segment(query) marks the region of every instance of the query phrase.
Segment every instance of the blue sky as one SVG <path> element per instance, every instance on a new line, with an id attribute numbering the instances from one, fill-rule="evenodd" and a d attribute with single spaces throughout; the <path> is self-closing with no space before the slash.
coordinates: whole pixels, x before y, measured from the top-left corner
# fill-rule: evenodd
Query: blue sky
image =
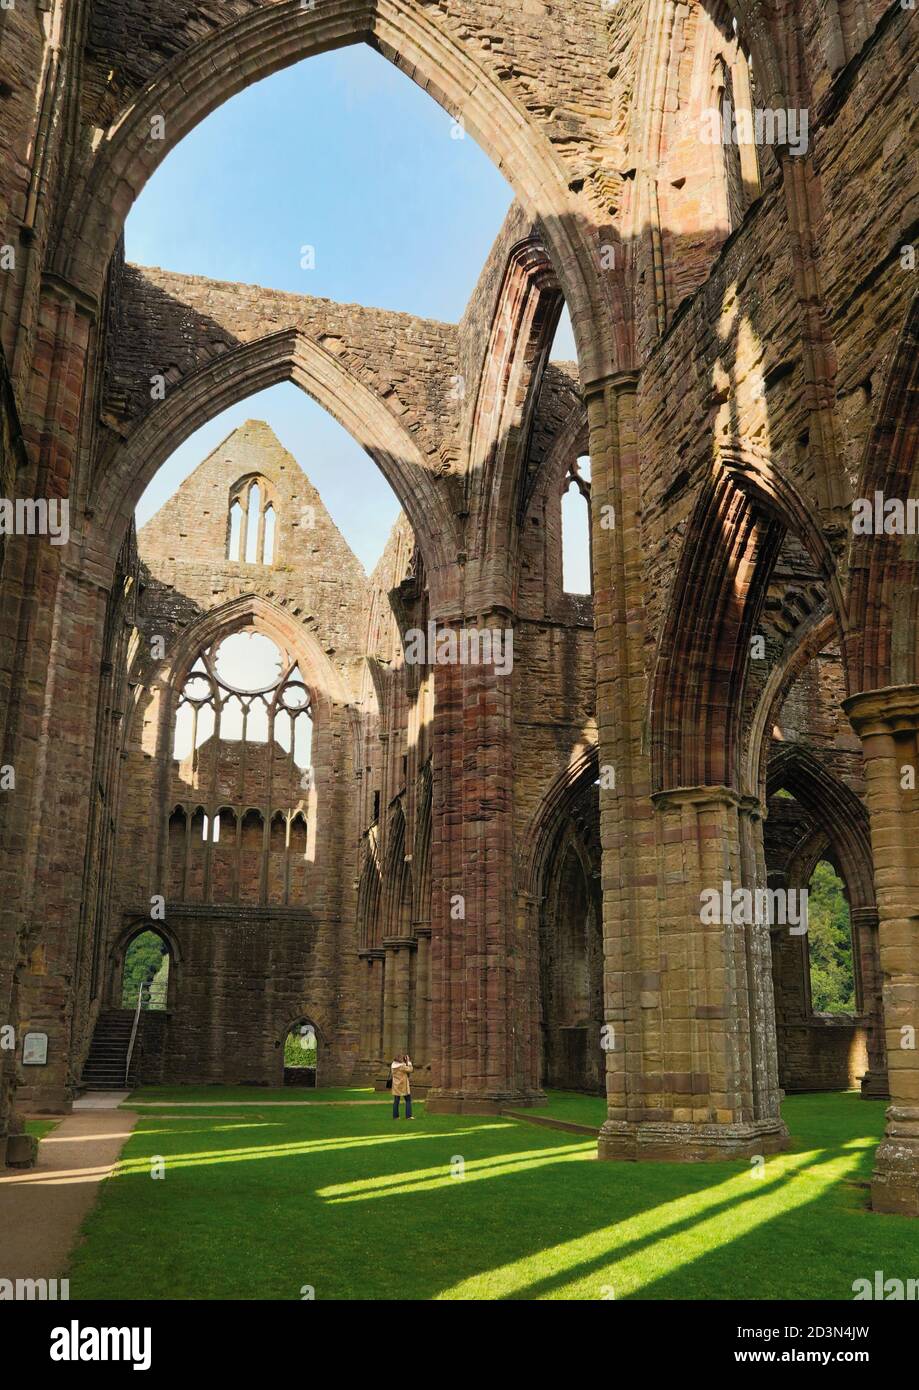
<path id="1" fill-rule="evenodd" d="M 247 89 L 208 117 L 169 155 L 143 191 L 126 223 L 126 249 L 129 260 L 223 280 L 235 280 L 455 321 L 460 317 L 512 199 L 512 190 L 471 137 L 455 138 L 454 122 L 426 93 L 365 45 L 314 57 Z M 193 435 L 161 469 L 138 506 L 138 525 L 150 517 L 200 461 L 237 425 L 250 418 L 264 418 L 309 474 L 346 539 L 368 570 L 377 560 L 399 508 L 376 466 L 341 426 L 293 385 L 282 385 L 248 398 Z M 567 315 L 559 329 L 553 356 L 575 357 Z M 301 269 L 301 247 L 315 247 L 315 269 Z"/>

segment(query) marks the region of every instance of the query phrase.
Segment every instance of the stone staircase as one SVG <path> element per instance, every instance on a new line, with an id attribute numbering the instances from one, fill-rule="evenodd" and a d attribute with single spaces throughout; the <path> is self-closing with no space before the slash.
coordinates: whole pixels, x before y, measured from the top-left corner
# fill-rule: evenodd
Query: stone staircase
<path id="1" fill-rule="evenodd" d="M 94 1090 L 125 1089 L 125 1067 L 135 1011 L 127 1009 L 110 1009 L 99 1014 L 82 1076 L 82 1084 L 85 1088 Z"/>

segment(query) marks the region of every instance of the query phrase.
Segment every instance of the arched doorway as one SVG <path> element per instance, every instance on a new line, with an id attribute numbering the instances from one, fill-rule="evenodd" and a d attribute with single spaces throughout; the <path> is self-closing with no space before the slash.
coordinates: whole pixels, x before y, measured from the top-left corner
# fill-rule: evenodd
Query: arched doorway
<path id="1" fill-rule="evenodd" d="M 142 1010 L 166 1011 L 169 1003 L 171 958 L 169 944 L 163 935 L 155 929 L 148 928 L 135 935 L 130 941 L 125 951 L 121 967 L 120 1008 L 136 1010 L 139 1002 Z"/>
<path id="2" fill-rule="evenodd" d="M 552 789 L 534 835 L 533 882 L 538 908 L 538 981 L 540 1057 L 540 1083 L 542 1087 L 603 1093 L 604 1087 L 604 1058 L 601 1041 L 604 1020 L 602 910 L 600 887 L 599 790 L 595 750 L 580 759 L 580 768 L 565 775 Z"/>
<path id="3" fill-rule="evenodd" d="M 304 1018 L 294 1023 L 288 1030 L 285 1036 L 283 1054 L 283 1082 L 284 1086 L 316 1088 L 317 1082 L 319 1045 L 317 1032 L 314 1025 L 308 1019 Z"/>
<path id="4" fill-rule="evenodd" d="M 544 1087 L 603 1092 L 603 1060 L 600 1045 L 602 1022 L 602 925 L 598 886 L 588 850 L 575 826 L 569 823 L 563 830 L 547 871 L 547 891 L 541 920 L 542 1078 Z"/>
<path id="5" fill-rule="evenodd" d="M 809 976 L 812 1010 L 819 1014 L 842 1015 L 855 1013 L 858 1009 L 857 990 L 857 975 L 853 950 L 851 914 L 843 878 L 829 859 L 821 857 L 814 867 L 809 880 L 808 925 L 807 940 L 809 960 Z"/>

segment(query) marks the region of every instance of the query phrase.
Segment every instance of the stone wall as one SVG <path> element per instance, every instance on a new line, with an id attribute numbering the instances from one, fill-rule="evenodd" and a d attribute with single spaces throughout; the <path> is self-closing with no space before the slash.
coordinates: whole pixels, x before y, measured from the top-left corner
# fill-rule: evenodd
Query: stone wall
<path id="1" fill-rule="evenodd" d="M 433 1109 L 488 1110 L 539 1096 L 538 865 L 581 780 L 600 767 L 615 775 L 600 795 L 605 1019 L 620 1041 L 605 1057 L 609 1117 L 600 1142 L 602 1156 L 727 1157 L 782 1147 L 769 938 L 698 921 L 698 895 L 725 875 L 749 888 L 767 881 L 764 833 L 766 744 L 785 696 L 798 793 L 827 798 L 858 895 L 867 994 L 877 1001 L 883 972 L 894 1131 L 879 1153 L 874 1199 L 886 1209 L 919 1212 L 919 1066 L 896 1039 L 916 1022 L 914 796 L 899 777 L 917 755 L 915 559 L 911 542 L 852 543 L 849 505 L 858 488 L 916 492 L 914 275 L 902 250 L 916 241 L 916 19 L 900 5 L 661 0 L 484 6 L 477 0 L 232 4 L 102 2 L 90 15 L 61 5 L 0 11 L 0 98 L 9 135 L 0 199 L 17 265 L 2 278 L 2 342 L 24 444 L 20 489 L 73 502 L 68 553 L 23 537 L 5 548 L 2 579 L 4 723 L 18 794 L 0 799 L 3 939 L 21 976 L 2 1009 L 49 1025 L 55 1061 L 37 1087 L 64 1105 L 97 1007 L 92 962 L 101 933 L 123 936 L 143 908 L 102 869 L 107 807 L 117 805 L 118 863 L 155 841 L 149 895 L 161 879 L 167 786 L 156 778 L 176 650 L 145 666 L 146 603 L 177 645 L 221 610 L 302 642 L 327 688 L 329 819 L 346 845 L 324 898 L 315 961 L 354 957 L 326 1047 L 345 1066 L 372 1068 L 406 1031 L 429 1051 Z M 246 85 L 312 53 L 365 39 L 419 82 L 483 144 L 518 196 L 461 326 L 119 265 L 124 215 L 161 160 L 206 114 Z M 375 458 L 400 498 L 418 553 L 403 529 L 360 604 L 330 585 L 328 606 L 302 606 L 291 575 L 238 576 L 167 548 L 188 527 L 170 513 L 164 576 L 141 588 L 123 551 L 138 493 L 179 442 L 225 406 L 276 380 L 295 380 L 335 413 Z M 747 81 L 757 102 L 810 114 L 807 152 L 780 142 L 750 158 L 695 138 L 705 103 Z M 516 633 L 514 674 L 448 664 L 421 672 L 402 663 L 396 634 L 432 615 L 455 634 L 473 624 Z M 586 445 L 592 460 L 592 605 L 561 593 L 557 502 L 568 464 Z M 546 361 L 563 294 L 576 331 L 579 372 Z M 858 728 L 866 767 L 810 692 L 811 680 Z M 123 692 L 125 620 L 137 629 L 133 697 Z M 243 938 L 226 922 L 213 927 L 238 979 Z M 829 649 L 841 659 L 793 690 L 795 672 Z M 131 794 L 119 790 L 122 707 Z M 272 1020 L 254 1053 L 264 1069 L 277 1034 Z M 359 902 L 377 923 L 361 956 Z M 50 857 L 44 828 L 51 807 L 62 808 Z M 754 636 L 766 639 L 762 670 L 748 656 Z M 195 1046 L 219 1066 L 217 1041 Z M 232 1024 L 228 994 L 215 1030 Z"/>
<path id="2" fill-rule="evenodd" d="M 299 465 L 262 422 L 249 421 L 214 450 L 138 534 L 144 578 L 132 679 L 133 704 L 121 781 L 119 851 L 109 931 L 109 954 L 117 951 L 150 915 L 156 894 L 166 898 L 164 927 L 174 945 L 174 1003 L 169 1016 L 162 1075 L 170 1082 L 249 1080 L 276 1085 L 284 1031 L 302 1017 L 310 1017 L 322 1040 L 321 1075 L 338 1085 L 350 1081 L 357 1058 L 356 952 L 353 885 L 357 842 L 354 703 L 361 665 L 369 588 L 366 578 Z M 181 762 L 172 757 L 176 702 L 199 651 L 240 628 L 263 631 L 296 661 L 313 699 L 312 777 L 307 781 L 278 742 L 228 742 L 216 731 Z M 230 506 L 237 483 L 258 478 L 276 513 L 274 561 L 270 565 L 227 558 Z M 203 816 L 220 819 L 221 841 L 202 840 Z M 274 848 L 277 835 L 290 835 L 290 850 Z"/>

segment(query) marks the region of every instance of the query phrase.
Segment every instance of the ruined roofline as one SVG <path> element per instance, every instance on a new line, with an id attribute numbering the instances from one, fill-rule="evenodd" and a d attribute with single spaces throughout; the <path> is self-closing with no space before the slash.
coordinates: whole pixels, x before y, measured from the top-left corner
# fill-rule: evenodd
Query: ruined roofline
<path id="1" fill-rule="evenodd" d="M 130 261 L 125 261 L 125 268 L 138 274 L 152 283 L 174 282 L 190 286 L 206 286 L 216 290 L 233 292 L 243 290 L 296 303 L 308 302 L 316 305 L 329 306 L 333 309 L 402 321 L 426 324 L 455 333 L 459 324 L 404 311 L 310 295 L 263 285 L 254 282 L 218 280 L 207 276 L 195 275 Z"/>
<path id="2" fill-rule="evenodd" d="M 518 242 L 535 237 L 545 242 L 540 221 L 529 216 L 518 201 L 513 200 L 487 255 L 458 322 L 442 320 L 406 311 L 306 294 L 245 281 L 230 281 L 125 260 L 125 268 L 162 287 L 170 283 L 192 287 L 206 287 L 225 292 L 247 291 L 296 304 L 309 303 L 345 313 L 362 315 L 406 324 L 417 323 L 461 337 L 470 330 L 482 297 L 489 295 L 491 279 L 497 269 L 499 280 L 511 250 Z M 574 359 L 552 359 L 564 364 Z"/>

